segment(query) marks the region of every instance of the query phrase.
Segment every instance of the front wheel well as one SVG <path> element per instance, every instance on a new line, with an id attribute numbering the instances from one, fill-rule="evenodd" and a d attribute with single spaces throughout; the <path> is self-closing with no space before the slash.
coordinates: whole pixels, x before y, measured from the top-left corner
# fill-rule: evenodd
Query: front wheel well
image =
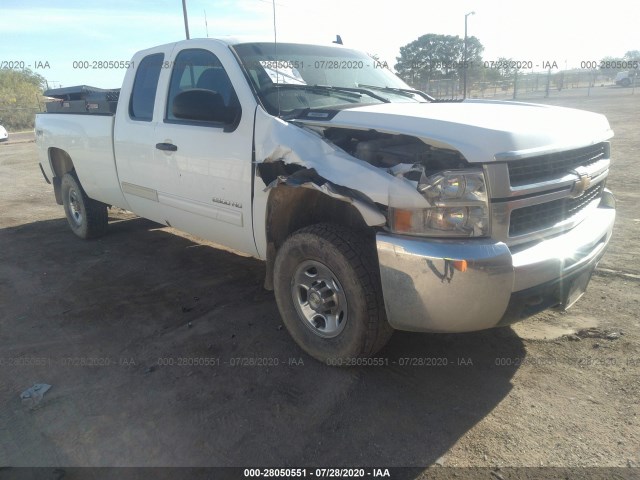
<path id="1" fill-rule="evenodd" d="M 367 225 L 359 211 L 350 203 L 329 196 L 319 191 L 301 187 L 292 187 L 284 184 L 272 189 L 267 202 L 266 224 L 267 251 L 265 289 L 273 290 L 273 269 L 276 253 L 288 237 L 294 232 L 306 227 L 321 223 L 340 225 L 357 231 L 372 234 L 374 230 Z"/>

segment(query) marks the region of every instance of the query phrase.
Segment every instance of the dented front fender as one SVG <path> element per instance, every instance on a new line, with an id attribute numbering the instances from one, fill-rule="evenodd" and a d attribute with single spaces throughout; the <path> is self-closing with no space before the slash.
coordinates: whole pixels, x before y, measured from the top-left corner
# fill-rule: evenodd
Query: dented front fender
<path id="1" fill-rule="evenodd" d="M 389 194 L 393 192 L 395 206 L 406 208 L 428 208 L 426 200 L 417 192 L 414 185 L 402 178 L 396 177 L 384 170 L 354 157 L 326 140 L 312 129 L 276 118 L 259 108 L 256 113 L 255 152 L 258 173 L 268 189 L 280 184 L 315 189 L 334 198 L 351 203 L 361 214 L 368 226 L 384 225 L 387 220 L 377 205 L 385 206 L 389 204 Z"/>

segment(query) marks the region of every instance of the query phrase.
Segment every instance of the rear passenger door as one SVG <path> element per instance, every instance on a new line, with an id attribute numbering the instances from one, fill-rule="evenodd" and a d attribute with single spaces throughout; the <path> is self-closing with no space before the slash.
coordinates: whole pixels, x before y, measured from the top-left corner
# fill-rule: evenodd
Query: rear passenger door
<path id="1" fill-rule="evenodd" d="M 170 224 L 182 230 L 250 254 L 257 253 L 252 231 L 251 200 L 253 118 L 255 110 L 255 102 L 237 62 L 226 45 L 210 40 L 195 40 L 188 43 L 189 48 L 177 48 L 171 58 L 171 74 L 163 96 L 166 100 L 162 121 L 158 123 L 154 133 L 155 166 L 173 165 L 176 170 L 176 182 L 158 194 L 160 203 L 166 206 L 165 217 Z M 231 108 L 235 113 L 232 121 L 206 121 L 199 115 L 186 119 L 173 111 L 174 100 L 181 93 L 200 89 L 220 94 L 225 110 Z"/>
<path id="2" fill-rule="evenodd" d="M 159 202 L 157 193 L 171 189 L 177 178 L 176 164 L 169 161 L 158 163 L 155 157 L 156 149 L 153 140 L 158 123 L 163 120 L 163 100 L 157 93 L 163 89 L 167 75 L 166 69 L 173 45 L 167 45 L 141 52 L 135 56 L 132 63 L 136 67 L 134 71 L 127 73 L 120 96 L 114 129 L 114 149 L 120 187 L 131 210 L 139 215 L 162 223 L 166 222 L 163 206 Z"/>

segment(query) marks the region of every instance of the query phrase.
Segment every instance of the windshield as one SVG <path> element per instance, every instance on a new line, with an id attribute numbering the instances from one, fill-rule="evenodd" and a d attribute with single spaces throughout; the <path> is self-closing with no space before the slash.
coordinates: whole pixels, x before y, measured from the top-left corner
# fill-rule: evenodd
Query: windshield
<path id="1" fill-rule="evenodd" d="M 411 88 L 397 77 L 383 64 L 361 52 L 340 47 L 322 46 L 282 43 L 277 43 L 277 57 L 274 43 L 247 43 L 233 46 L 248 74 L 265 108 L 273 115 L 286 116 L 295 116 L 297 113 L 311 109 L 337 109 L 388 102 L 412 102 L 425 101 L 419 95 L 407 92 Z"/>

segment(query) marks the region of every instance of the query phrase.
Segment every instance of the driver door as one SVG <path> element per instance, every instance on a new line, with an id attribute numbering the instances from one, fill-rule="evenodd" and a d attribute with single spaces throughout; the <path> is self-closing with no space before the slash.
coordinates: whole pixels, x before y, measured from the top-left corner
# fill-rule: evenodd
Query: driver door
<path id="1" fill-rule="evenodd" d="M 193 47 L 175 51 L 171 57 L 172 70 L 166 94 L 166 108 L 163 121 L 158 124 L 154 132 L 155 158 L 158 165 L 170 164 L 175 166 L 176 180 L 167 192 L 158 192 L 158 200 L 163 205 L 167 222 L 173 227 L 252 255 L 256 253 L 252 230 L 251 203 L 253 116 L 254 109 L 242 108 L 227 70 L 218 56 L 212 51 L 210 42 L 205 49 L 192 42 Z M 185 98 L 211 98 L 211 94 L 198 97 L 198 90 L 206 90 L 221 96 L 222 103 L 219 108 L 234 112 L 226 122 L 206 119 L 211 112 L 201 111 L 190 115 L 188 111 L 176 107 L 176 97 L 185 92 L 196 93 L 180 97 L 178 103 Z"/>

